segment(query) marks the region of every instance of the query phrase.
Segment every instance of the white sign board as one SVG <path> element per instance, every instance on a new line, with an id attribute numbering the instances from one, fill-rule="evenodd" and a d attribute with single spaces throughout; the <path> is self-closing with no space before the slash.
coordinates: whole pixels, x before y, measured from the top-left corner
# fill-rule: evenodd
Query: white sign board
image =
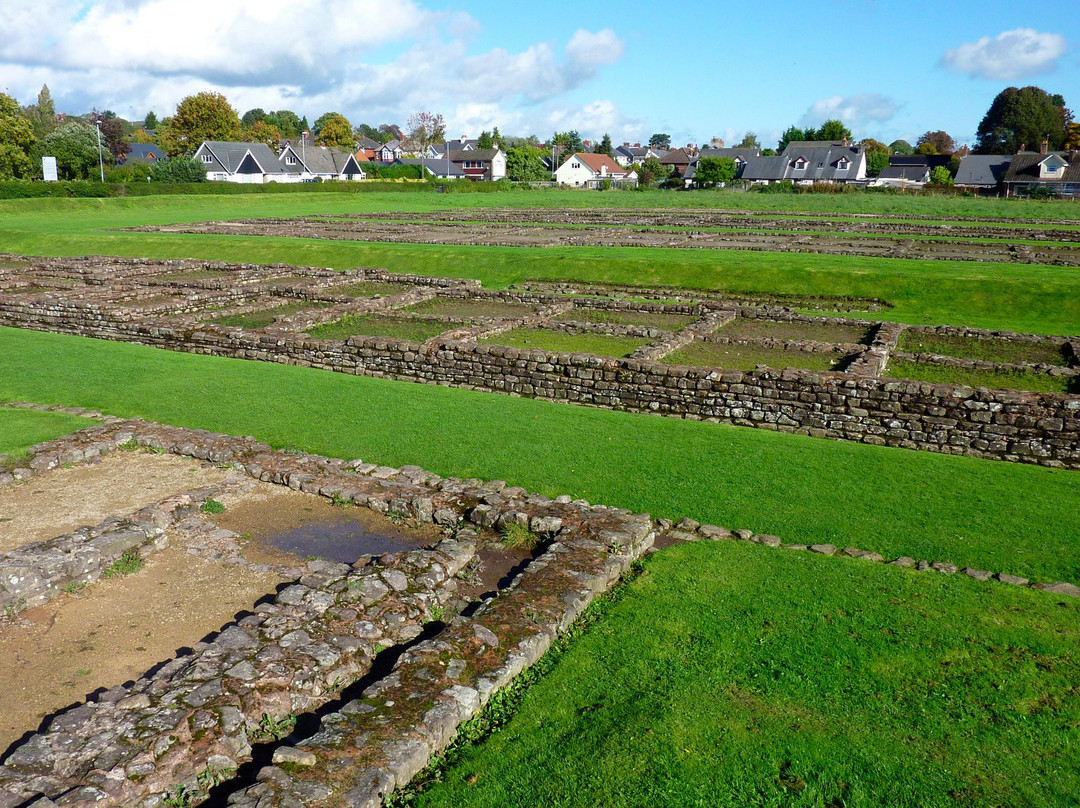
<path id="1" fill-rule="evenodd" d="M 43 176 L 45 181 L 53 182 L 58 181 L 57 162 L 55 157 L 47 156 L 43 156 L 42 160 Z"/>

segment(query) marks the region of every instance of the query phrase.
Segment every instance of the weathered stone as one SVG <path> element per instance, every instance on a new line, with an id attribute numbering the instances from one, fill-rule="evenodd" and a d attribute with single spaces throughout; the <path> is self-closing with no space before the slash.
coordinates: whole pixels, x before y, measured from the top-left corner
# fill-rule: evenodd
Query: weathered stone
<path id="1" fill-rule="evenodd" d="M 910 557 L 902 556 L 888 563 L 893 566 L 905 568 L 914 568 L 916 565 L 916 561 Z"/>
<path id="2" fill-rule="evenodd" d="M 1051 583 L 1037 583 L 1033 585 L 1033 588 L 1052 594 L 1057 594 L 1080 598 L 1080 587 L 1074 584 L 1066 582 L 1055 582 Z"/>
<path id="3" fill-rule="evenodd" d="M 755 534 L 752 541 L 766 546 L 775 547 L 779 547 L 782 543 L 780 538 L 771 534 Z"/>
<path id="4" fill-rule="evenodd" d="M 1025 586 L 1029 583 L 1028 579 L 1018 576 L 1003 573 L 999 573 L 994 576 L 999 582 L 1020 586 Z"/>
<path id="5" fill-rule="evenodd" d="M 297 747 L 279 746 L 274 751 L 272 758 L 272 763 L 276 765 L 285 764 L 303 767 L 310 767 L 316 765 L 318 759 L 314 753 Z"/>
<path id="6" fill-rule="evenodd" d="M 966 576 L 981 581 L 989 580 L 994 574 L 990 571 L 973 569 L 969 567 L 964 567 L 961 572 Z"/>
<path id="7" fill-rule="evenodd" d="M 835 545 L 827 543 L 823 543 L 821 544 L 814 544 L 809 547 L 810 551 L 816 553 L 829 556 L 836 555 L 837 549 Z"/>

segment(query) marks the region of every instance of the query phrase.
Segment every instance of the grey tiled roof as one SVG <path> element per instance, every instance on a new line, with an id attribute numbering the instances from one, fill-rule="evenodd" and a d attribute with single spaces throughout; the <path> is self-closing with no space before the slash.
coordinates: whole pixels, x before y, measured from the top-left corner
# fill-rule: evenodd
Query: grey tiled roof
<path id="1" fill-rule="evenodd" d="M 926 165 L 905 165 L 893 166 L 891 165 L 884 167 L 878 177 L 879 180 L 901 180 L 913 182 L 921 182 L 926 181 L 930 168 Z"/>
<path id="2" fill-rule="evenodd" d="M 459 162 L 450 161 L 448 170 L 447 160 L 443 157 L 441 158 L 401 158 L 396 162 L 406 165 L 420 165 L 433 174 L 442 177 L 464 177 L 464 170 Z"/>
<path id="3" fill-rule="evenodd" d="M 1080 183 L 1080 152 L 1050 152 L 1063 158 L 1068 164 L 1061 178 L 1049 179 L 1040 179 L 1040 173 L 1039 166 L 1049 155 L 1031 152 L 1023 152 L 1014 156 L 1005 174 L 1004 181 L 1008 183 L 1014 182 L 1019 183 L 1040 182 L 1048 184 L 1065 183 Z"/>
<path id="4" fill-rule="evenodd" d="M 955 180 L 956 185 L 995 187 L 1009 167 L 1013 159 L 1012 155 L 968 155 L 961 159 Z"/>
<path id="5" fill-rule="evenodd" d="M 313 174 L 344 174 L 347 166 L 352 170 L 348 173 L 361 173 L 361 167 L 352 152 L 325 146 L 308 145 L 304 148 L 289 148 L 290 152 L 305 165 L 308 171 Z M 286 155 L 283 151 L 282 158 Z"/>
<path id="6" fill-rule="evenodd" d="M 856 146 L 845 146 L 811 141 L 789 144 L 782 155 L 771 157 L 758 157 L 749 159 L 742 173 L 742 179 L 753 181 L 848 181 L 856 179 L 860 165 L 865 165 L 865 154 Z M 841 169 L 838 164 L 843 157 L 849 161 L 848 169 Z M 805 160 L 805 167 L 801 169 L 795 167 L 800 159 Z"/>
<path id="7" fill-rule="evenodd" d="M 196 156 L 201 160 L 202 155 L 207 152 L 213 157 L 211 162 L 203 164 L 208 172 L 223 172 L 231 174 L 242 173 L 257 173 L 253 171 L 239 171 L 248 155 L 263 174 L 280 174 L 291 173 L 279 161 L 277 157 L 266 143 L 256 143 L 205 141 L 196 152 Z"/>

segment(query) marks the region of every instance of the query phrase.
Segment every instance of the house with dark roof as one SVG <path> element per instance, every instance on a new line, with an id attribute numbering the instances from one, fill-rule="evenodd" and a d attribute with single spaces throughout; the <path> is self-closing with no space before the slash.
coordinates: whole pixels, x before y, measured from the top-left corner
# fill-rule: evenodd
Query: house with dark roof
<path id="1" fill-rule="evenodd" d="M 985 193 L 996 193 L 1000 191 L 1003 178 L 1013 159 L 1013 155 L 979 155 L 969 154 L 960 160 L 955 181 L 956 187 L 971 189 Z"/>
<path id="2" fill-rule="evenodd" d="M 734 147 L 730 148 L 703 148 L 684 171 L 682 175 L 686 187 L 691 187 L 694 183 L 699 163 L 702 158 L 726 158 L 731 159 L 735 162 L 736 170 L 736 179 L 740 179 L 744 168 L 749 160 L 760 157 L 759 149 Z"/>
<path id="3" fill-rule="evenodd" d="M 871 180 L 868 185 L 872 187 L 907 188 L 921 188 L 930 181 L 930 167 L 924 163 L 914 165 L 891 165 L 884 167 L 879 175 Z"/>
<path id="4" fill-rule="evenodd" d="M 555 179 L 558 184 L 575 187 L 598 188 L 608 181 L 615 185 L 637 186 L 637 172 L 620 165 L 611 157 L 605 154 L 586 153 L 578 152 L 569 156 L 555 172 Z"/>
<path id="5" fill-rule="evenodd" d="M 441 158 L 410 158 L 404 157 L 395 162 L 402 165 L 420 165 L 427 174 L 439 179 L 465 179 L 465 172 L 461 164 Z"/>
<path id="6" fill-rule="evenodd" d="M 668 151 L 660 160 L 661 164 L 668 167 L 672 172 L 680 177 L 683 177 L 687 169 L 694 160 L 696 156 L 684 148 L 678 148 Z"/>
<path id="7" fill-rule="evenodd" d="M 1069 198 L 1080 198 L 1080 151 L 1066 151 L 1053 152 L 1047 151 L 1045 140 L 1041 152 L 1021 152 L 1014 156 L 1004 175 L 1003 181 L 1006 197 L 1023 196 L 1039 191 Z"/>
<path id="8" fill-rule="evenodd" d="M 204 141 L 196 151 L 194 157 L 205 168 L 207 180 L 254 184 L 273 182 L 298 182 L 302 179 L 300 171 L 291 171 L 284 166 L 266 143 L 253 143 Z"/>
<path id="9" fill-rule="evenodd" d="M 387 163 L 392 163 L 404 156 L 403 142 L 397 139 L 393 139 L 384 144 L 382 144 L 376 149 L 375 156 L 375 161 Z"/>
<path id="10" fill-rule="evenodd" d="M 864 182 L 866 178 L 867 159 L 865 151 L 857 146 L 841 142 L 791 141 L 782 154 L 774 157 L 755 157 L 747 160 L 740 179 L 756 184 L 768 184 L 787 181 L 802 185 L 810 185 L 816 183 L 841 183 Z"/>
<path id="11" fill-rule="evenodd" d="M 655 149 L 647 145 L 643 146 L 639 143 L 631 144 L 627 142 L 613 149 L 613 157 L 616 162 L 625 167 L 635 164 L 641 165 L 648 157 L 659 159 L 665 156 L 667 150 Z"/>
<path id="12" fill-rule="evenodd" d="M 153 164 L 156 160 L 165 159 L 166 157 L 164 150 L 154 144 L 139 144 L 131 143 L 129 152 L 119 157 L 118 164 L 135 164 L 139 163 L 148 164 Z"/>
<path id="13" fill-rule="evenodd" d="M 305 143 L 296 147 L 289 145 L 279 154 L 279 161 L 291 172 L 298 172 L 302 181 L 361 180 L 367 177 L 352 151 Z"/>

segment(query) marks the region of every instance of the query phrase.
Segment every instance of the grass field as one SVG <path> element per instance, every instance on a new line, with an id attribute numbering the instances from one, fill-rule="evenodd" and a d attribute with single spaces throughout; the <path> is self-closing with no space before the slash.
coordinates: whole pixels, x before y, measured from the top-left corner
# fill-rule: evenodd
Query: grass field
<path id="1" fill-rule="evenodd" d="M 397 465 L 415 463 L 443 475 L 503 479 L 552 496 L 562 493 L 668 517 L 692 516 L 700 521 L 776 534 L 791 542 L 823 542 L 1019 574 L 1038 580 L 1080 580 L 1080 473 L 824 440 L 752 429 L 617 412 L 257 362 L 217 358 L 38 332 L 0 328 L 0 400 L 23 400 L 84 406 L 123 416 L 141 416 L 167 423 L 257 437 L 279 447 L 295 446 L 334 456 Z"/>
<path id="2" fill-rule="evenodd" d="M 117 199 L 49 199 L 0 202 L 0 241 L 5 250 L 35 255 L 107 254 L 120 256 L 275 262 L 336 267 L 377 266 L 396 271 L 480 279 L 490 289 L 525 279 L 566 280 L 664 285 L 743 292 L 881 297 L 894 304 L 887 316 L 898 321 L 927 324 L 948 324 L 1052 334 L 1074 334 L 1080 321 L 1080 277 L 1074 268 L 1061 267 L 784 254 L 621 248 L 526 248 L 329 242 L 325 240 L 112 232 L 108 228 L 221 219 L 388 210 L 435 210 L 458 206 L 683 206 L 716 206 L 891 213 L 1079 217 L 1080 209 L 1070 204 L 898 197 L 730 194 L 544 193 L 515 192 L 491 194 L 325 194 Z"/>
<path id="3" fill-rule="evenodd" d="M 918 380 L 933 383 L 961 384 L 974 387 L 1056 393 L 1080 393 L 1080 386 L 1076 377 L 1058 377 L 1031 372 L 1017 371 L 986 371 L 949 366 L 925 364 L 898 360 L 892 360 L 886 369 L 885 375 L 897 378 Z"/>
<path id="4" fill-rule="evenodd" d="M 1080 602 L 1013 588 L 732 543 L 705 543 L 674 548 L 649 558 L 618 601 L 595 610 L 592 624 L 523 696 L 516 715 L 481 744 L 457 751 L 443 779 L 412 803 L 427 808 L 590 806 L 824 806 L 918 808 L 937 806 L 1073 806 L 1080 791 L 1080 769 L 1075 754 L 1080 734 Z M 498 702 L 486 717 L 499 723 L 511 709 Z"/>
<path id="5" fill-rule="evenodd" d="M 353 336 L 378 336 L 422 342 L 455 327 L 448 323 L 430 320 L 398 317 L 376 314 L 364 315 L 348 315 L 339 320 L 318 325 L 309 329 L 309 334 L 316 339 L 334 339 L 343 340 Z"/>
<path id="6" fill-rule="evenodd" d="M 752 345 L 710 342 L 695 340 L 689 344 L 662 357 L 659 361 L 674 365 L 686 365 L 741 370 L 754 370 L 759 364 L 778 369 L 793 368 L 822 371 L 840 370 L 848 363 L 849 357 L 840 354 L 802 351 Z"/>
<path id="7" fill-rule="evenodd" d="M 14 408 L 0 407 L 0 455 L 8 455 L 10 459 L 15 459 L 23 456 L 28 448 L 39 443 L 91 426 L 93 422 L 81 417 L 63 413 L 47 412 Z"/>
<path id="8" fill-rule="evenodd" d="M 480 343 L 506 346 L 515 348 L 570 353 L 586 353 L 609 357 L 628 357 L 637 349 L 649 344 L 650 339 L 633 337 L 620 337 L 591 333 L 573 334 L 557 330 L 521 327 L 479 340 Z"/>

